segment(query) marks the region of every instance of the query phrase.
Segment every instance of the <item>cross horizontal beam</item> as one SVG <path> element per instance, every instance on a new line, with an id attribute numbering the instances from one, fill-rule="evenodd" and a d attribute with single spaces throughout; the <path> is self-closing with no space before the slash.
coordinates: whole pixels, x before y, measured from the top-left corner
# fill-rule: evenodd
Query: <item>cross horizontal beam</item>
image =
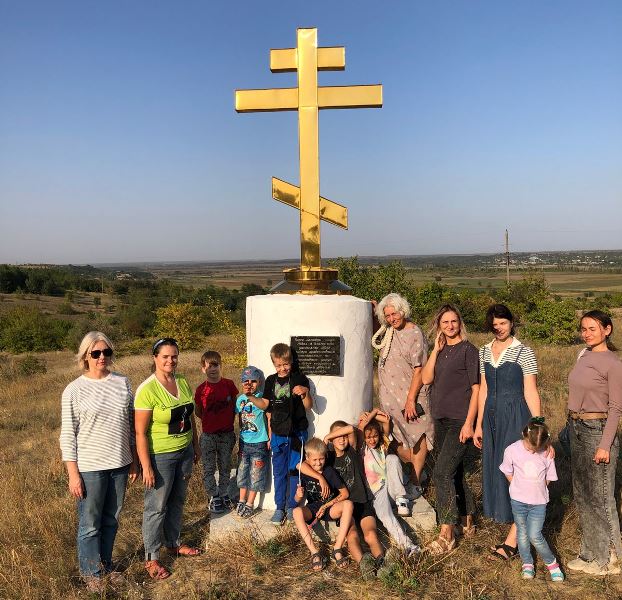
<path id="1" fill-rule="evenodd" d="M 322 47 L 317 49 L 317 71 L 336 71 L 345 69 L 345 47 Z M 270 50 L 270 70 L 275 73 L 280 72 L 295 72 L 298 68 L 298 56 L 296 48 L 289 48 L 285 49 L 274 49 Z"/>
<path id="2" fill-rule="evenodd" d="M 383 103 L 382 85 L 359 85 L 357 86 L 325 86 L 317 88 L 318 109 L 349 108 L 381 108 Z M 272 88 L 274 89 L 235 90 L 235 108 L 237 112 L 287 111 L 298 110 L 298 88 Z"/>
<path id="3" fill-rule="evenodd" d="M 348 211 L 346 207 L 320 196 L 319 200 L 320 204 L 319 211 L 320 219 L 344 229 L 348 229 Z M 300 187 L 274 177 L 272 179 L 272 197 L 277 200 L 294 208 L 300 209 Z"/>

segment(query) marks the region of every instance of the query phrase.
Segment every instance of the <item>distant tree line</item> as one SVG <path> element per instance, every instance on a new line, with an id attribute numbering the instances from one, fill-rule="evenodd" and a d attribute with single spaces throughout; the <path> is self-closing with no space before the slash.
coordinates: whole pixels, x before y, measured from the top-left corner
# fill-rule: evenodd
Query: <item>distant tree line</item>
<path id="1" fill-rule="evenodd" d="M 406 266 L 400 260 L 376 266 L 361 264 L 357 257 L 331 260 L 331 266 L 339 268 L 339 279 L 351 287 L 354 295 L 361 298 L 379 300 L 390 292 L 398 292 L 410 302 L 414 319 L 427 333 L 428 325 L 436 310 L 443 304 L 449 302 L 456 304 L 460 309 L 467 326 L 471 331 L 483 331 L 486 310 L 492 303 L 503 303 L 509 306 L 522 329 L 521 335 L 531 340 L 554 344 L 571 344 L 577 340 L 577 311 L 595 308 L 608 309 L 622 306 L 622 294 L 609 294 L 593 297 L 588 294 L 574 299 L 564 299 L 553 294 L 541 273 L 529 273 L 522 279 L 497 288 L 490 287 L 483 292 L 452 288 L 435 281 L 418 287 L 413 281 Z"/>

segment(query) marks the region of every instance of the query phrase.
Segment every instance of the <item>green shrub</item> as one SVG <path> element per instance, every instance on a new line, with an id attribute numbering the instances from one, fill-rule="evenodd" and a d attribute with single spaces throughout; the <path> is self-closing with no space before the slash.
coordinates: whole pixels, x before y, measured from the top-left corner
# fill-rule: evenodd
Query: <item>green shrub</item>
<path id="1" fill-rule="evenodd" d="M 47 372 L 47 368 L 45 360 L 34 355 L 29 354 L 19 361 L 18 366 L 18 373 L 23 376 L 28 376 L 38 374 L 42 374 Z"/>
<path id="2" fill-rule="evenodd" d="M 65 338 L 71 327 L 71 323 L 45 315 L 33 307 L 17 307 L 5 313 L 0 323 L 0 350 L 16 353 L 55 350 L 65 347 Z"/>
<path id="3" fill-rule="evenodd" d="M 64 302 L 58 306 L 57 313 L 63 315 L 74 315 L 78 313 L 74 309 L 70 301 L 66 301 Z"/>
<path id="4" fill-rule="evenodd" d="M 551 300 L 540 300 L 528 315 L 524 327 L 525 335 L 531 339 L 553 344 L 572 344 L 577 339 L 577 327 L 578 321 L 573 303 L 569 301 L 556 302 Z"/>

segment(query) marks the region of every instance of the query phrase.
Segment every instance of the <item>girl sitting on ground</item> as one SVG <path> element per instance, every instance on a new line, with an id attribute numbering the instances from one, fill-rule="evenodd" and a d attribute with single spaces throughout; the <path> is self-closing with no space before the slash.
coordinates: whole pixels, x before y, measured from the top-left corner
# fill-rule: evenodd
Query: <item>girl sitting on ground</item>
<path id="1" fill-rule="evenodd" d="M 362 450 L 364 469 L 367 483 L 373 496 L 373 504 L 376 514 L 389 534 L 393 542 L 408 556 L 418 553 L 421 549 L 406 534 L 393 512 L 391 504 L 391 499 L 395 500 L 400 515 L 400 507 L 406 505 L 406 511 L 409 515 L 407 500 L 404 486 L 402 465 L 397 455 L 388 454 L 388 437 L 391 421 L 390 417 L 377 409 L 364 413 L 359 417 L 358 430 L 363 433 L 364 443 Z"/>

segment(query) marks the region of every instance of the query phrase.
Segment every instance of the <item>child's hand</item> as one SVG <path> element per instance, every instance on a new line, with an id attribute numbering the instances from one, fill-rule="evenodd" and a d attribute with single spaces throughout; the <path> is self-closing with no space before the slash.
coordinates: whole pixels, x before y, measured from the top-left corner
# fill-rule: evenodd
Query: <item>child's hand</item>
<path id="1" fill-rule="evenodd" d="M 330 495 L 331 491 L 330 487 L 327 481 L 323 476 L 319 476 L 318 481 L 320 486 L 322 499 L 326 499 Z"/>
<path id="2" fill-rule="evenodd" d="M 320 506 L 316 514 L 316 517 L 314 517 L 318 520 L 320 520 L 326 511 L 327 507 L 328 506 L 324 504 Z"/>
<path id="3" fill-rule="evenodd" d="M 298 385 L 293 388 L 293 393 L 299 396 L 304 397 L 306 396 L 310 389 L 306 387 L 301 385 Z"/>
<path id="4" fill-rule="evenodd" d="M 304 494 L 304 489 L 302 485 L 297 485 L 295 496 L 296 501 L 299 502 L 302 498 Z"/>

